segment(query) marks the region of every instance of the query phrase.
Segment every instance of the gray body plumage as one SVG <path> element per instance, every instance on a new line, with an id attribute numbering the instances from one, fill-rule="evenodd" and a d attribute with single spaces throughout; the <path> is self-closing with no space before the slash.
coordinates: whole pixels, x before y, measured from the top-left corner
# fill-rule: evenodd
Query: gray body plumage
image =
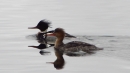
<path id="1" fill-rule="evenodd" d="M 99 48 L 94 45 L 84 42 L 78 41 L 74 41 L 64 44 L 59 45 L 57 49 L 60 49 L 60 51 L 65 52 L 77 52 L 81 51 L 88 52 L 98 50 L 102 50 L 102 48 Z"/>

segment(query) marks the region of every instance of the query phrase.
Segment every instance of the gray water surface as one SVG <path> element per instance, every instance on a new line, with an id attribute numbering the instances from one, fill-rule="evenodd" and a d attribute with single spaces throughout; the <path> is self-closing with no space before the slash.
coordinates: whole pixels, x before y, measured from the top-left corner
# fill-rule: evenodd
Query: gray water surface
<path id="1" fill-rule="evenodd" d="M 40 72 L 52 73 L 52 72 L 56 73 L 60 72 L 65 73 L 73 73 L 71 72 L 80 73 L 78 72 L 87 73 L 85 72 L 92 73 L 129 73 L 130 71 L 130 52 L 129 54 L 130 48 L 129 50 L 130 44 L 130 33 L 129 35 L 130 29 L 130 20 L 129 22 L 130 16 L 129 14 L 130 10 L 130 1 L 126 0 L 111 0 L 107 1 L 97 0 L 66 0 L 64 1 L 58 0 L 13 0 L 9 1 L 5 0 L 0 0 L 0 48 L 0 59 L 0 72 L 3 73 L 24 73 L 22 72 L 29 73 L 42 73 Z M 50 64 L 46 64 L 46 62 L 55 61 L 56 58 L 54 54 L 53 47 L 49 48 L 51 52 L 50 54 L 44 55 L 43 56 L 39 54 L 39 50 L 37 49 L 27 47 L 30 45 L 39 45 L 39 43 L 34 39 L 30 39 L 26 38 L 26 36 L 34 34 L 35 34 L 40 31 L 38 30 L 31 30 L 27 29 L 28 27 L 35 26 L 41 19 L 46 19 L 52 22 L 52 28 L 49 28 L 49 30 L 54 29 L 58 27 L 64 28 L 66 32 L 67 32 L 76 36 L 78 38 L 66 40 L 68 41 L 72 41 L 77 40 L 82 41 L 96 45 L 96 46 L 104 48 L 105 49 L 101 51 L 97 51 L 95 54 L 87 56 L 79 57 L 69 57 L 64 55 L 64 56 L 66 63 L 64 69 L 58 71 Z"/>

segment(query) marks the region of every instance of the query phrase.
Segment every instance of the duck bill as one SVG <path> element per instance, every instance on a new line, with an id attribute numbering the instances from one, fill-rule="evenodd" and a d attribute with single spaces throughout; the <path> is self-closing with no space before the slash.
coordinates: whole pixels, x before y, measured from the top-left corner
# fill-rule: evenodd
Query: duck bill
<path id="1" fill-rule="evenodd" d="M 48 33 L 47 36 L 55 36 L 55 34 L 53 33 Z"/>
<path id="2" fill-rule="evenodd" d="M 45 62 L 49 64 L 54 64 L 54 62 Z"/>
<path id="3" fill-rule="evenodd" d="M 37 48 L 37 46 L 27 46 L 30 47 Z"/>
<path id="4" fill-rule="evenodd" d="M 28 29 L 39 29 L 36 27 L 28 27 Z"/>

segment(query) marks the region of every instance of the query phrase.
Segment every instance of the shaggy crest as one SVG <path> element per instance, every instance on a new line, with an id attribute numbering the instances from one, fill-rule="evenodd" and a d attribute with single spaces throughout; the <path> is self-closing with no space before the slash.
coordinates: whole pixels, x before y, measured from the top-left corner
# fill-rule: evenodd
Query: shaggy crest
<path id="1" fill-rule="evenodd" d="M 56 28 L 54 32 L 59 33 L 60 32 L 65 33 L 64 29 L 62 28 Z"/>

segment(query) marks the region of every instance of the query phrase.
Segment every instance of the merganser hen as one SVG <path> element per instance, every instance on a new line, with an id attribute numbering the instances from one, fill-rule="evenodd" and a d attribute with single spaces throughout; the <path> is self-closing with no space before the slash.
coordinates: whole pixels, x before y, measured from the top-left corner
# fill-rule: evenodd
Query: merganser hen
<path id="1" fill-rule="evenodd" d="M 63 69 L 64 65 L 65 65 L 65 61 L 63 55 L 64 54 L 57 49 L 55 49 L 55 56 L 58 58 L 53 62 L 46 62 L 52 64 L 53 64 L 56 69 L 58 70 Z"/>
<path id="2" fill-rule="evenodd" d="M 51 35 L 55 35 L 57 38 L 55 42 L 54 48 L 55 47 L 57 49 L 58 49 L 63 52 L 65 53 L 70 52 L 76 52 L 83 51 L 87 53 L 88 53 L 95 50 L 101 50 L 104 48 L 99 48 L 94 45 L 84 42 L 78 41 L 72 41 L 68 43 L 64 44 L 63 41 L 63 40 L 65 36 L 65 31 L 61 28 L 56 28 L 53 34 L 49 34 Z"/>

